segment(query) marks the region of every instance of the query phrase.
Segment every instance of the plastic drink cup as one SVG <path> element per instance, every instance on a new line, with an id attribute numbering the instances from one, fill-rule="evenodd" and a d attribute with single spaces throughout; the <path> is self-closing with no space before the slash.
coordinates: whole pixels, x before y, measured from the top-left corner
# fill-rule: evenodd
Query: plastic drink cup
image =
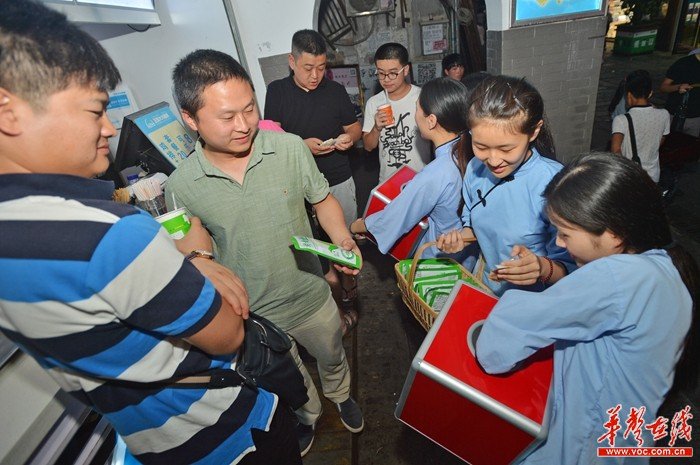
<path id="1" fill-rule="evenodd" d="M 182 239 L 190 229 L 191 225 L 185 208 L 179 208 L 165 214 L 158 216 L 155 218 L 173 239 Z"/>
<path id="2" fill-rule="evenodd" d="M 387 119 L 387 123 L 386 125 L 387 127 L 392 126 L 396 123 L 395 122 L 392 109 L 391 104 L 387 103 L 377 107 L 377 111 L 385 115 Z"/>
<path id="3" fill-rule="evenodd" d="M 164 195 L 160 194 L 152 199 L 144 200 L 136 200 L 136 205 L 145 210 L 150 214 L 155 217 L 166 213 L 167 211 Z"/>

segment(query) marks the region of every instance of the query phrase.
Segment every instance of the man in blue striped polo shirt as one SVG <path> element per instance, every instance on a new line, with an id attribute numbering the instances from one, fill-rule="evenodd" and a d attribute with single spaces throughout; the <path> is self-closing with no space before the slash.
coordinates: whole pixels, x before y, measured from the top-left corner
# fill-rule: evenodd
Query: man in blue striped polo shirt
<path id="1" fill-rule="evenodd" d="M 248 315 L 248 297 L 241 281 L 230 271 L 200 253 L 185 254 L 194 250 L 211 251 L 211 239 L 195 217 L 190 233 L 176 244 L 148 214 L 132 207 L 111 202 L 113 184 L 91 179 L 109 167 L 107 139 L 116 133 L 106 114 L 107 94 L 120 80 L 118 70 L 99 44 L 59 14 L 31 0 L 0 0 L 0 231 L 0 266 L 4 273 L 0 283 L 0 329 L 51 374 L 58 384 L 108 418 L 137 461 L 148 464 L 204 463 L 277 464 L 302 464 L 291 417 L 274 394 L 239 386 L 175 385 L 171 380 L 205 373 L 212 369 L 230 369 L 244 335 L 243 320 Z"/>

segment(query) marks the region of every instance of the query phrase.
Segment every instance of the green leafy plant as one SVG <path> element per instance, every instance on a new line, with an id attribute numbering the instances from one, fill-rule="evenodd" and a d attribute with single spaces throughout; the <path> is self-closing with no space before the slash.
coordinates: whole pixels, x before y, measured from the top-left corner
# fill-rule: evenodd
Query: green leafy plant
<path id="1" fill-rule="evenodd" d="M 635 26 L 638 25 L 655 22 L 659 14 L 663 0 L 622 0 L 622 11 L 629 16 L 631 20 L 631 25 Z"/>

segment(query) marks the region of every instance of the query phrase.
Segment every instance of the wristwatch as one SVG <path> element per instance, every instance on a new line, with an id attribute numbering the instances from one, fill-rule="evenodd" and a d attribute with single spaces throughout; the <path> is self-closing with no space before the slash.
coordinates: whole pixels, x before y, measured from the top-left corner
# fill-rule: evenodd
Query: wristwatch
<path id="1" fill-rule="evenodd" d="M 210 260 L 214 260 L 214 256 L 211 252 L 203 250 L 196 249 L 192 251 L 184 258 L 189 261 L 193 260 L 195 258 L 205 258 Z"/>

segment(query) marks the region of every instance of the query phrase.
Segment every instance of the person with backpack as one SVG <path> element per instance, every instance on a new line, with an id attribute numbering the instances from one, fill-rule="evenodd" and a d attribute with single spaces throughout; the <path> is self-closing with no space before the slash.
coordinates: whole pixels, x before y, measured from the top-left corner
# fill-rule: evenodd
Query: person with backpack
<path id="1" fill-rule="evenodd" d="M 649 102 L 652 92 L 652 78 L 647 70 L 635 70 L 625 78 L 626 100 L 629 108 L 628 112 L 614 117 L 612 129 L 611 152 L 619 154 L 640 164 L 654 182 L 658 183 L 660 178 L 659 149 L 670 130 L 670 116 L 667 110 L 653 107 Z"/>

